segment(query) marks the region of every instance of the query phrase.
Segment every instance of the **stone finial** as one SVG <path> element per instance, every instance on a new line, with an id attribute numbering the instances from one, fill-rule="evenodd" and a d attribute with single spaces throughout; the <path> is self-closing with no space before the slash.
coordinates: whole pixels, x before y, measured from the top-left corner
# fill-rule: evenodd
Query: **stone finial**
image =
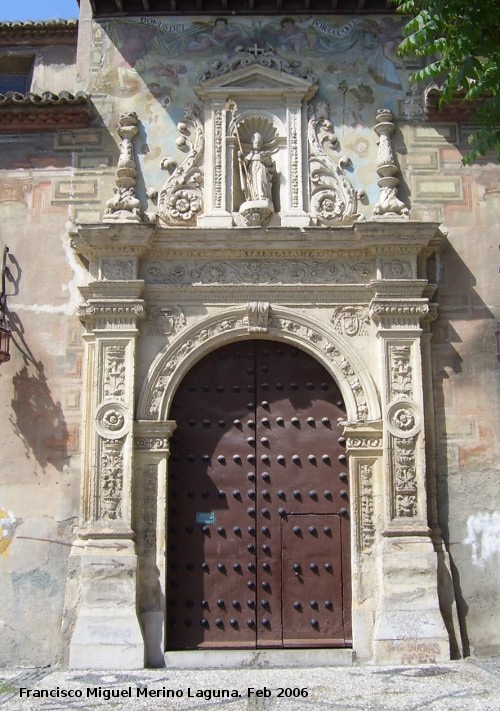
<path id="1" fill-rule="evenodd" d="M 118 134 L 122 140 L 119 147 L 120 151 L 117 168 L 116 185 L 113 190 L 114 196 L 106 202 L 106 207 L 103 222 L 140 222 L 144 221 L 141 204 L 135 193 L 137 174 L 136 162 L 134 152 L 134 141 L 139 131 L 138 126 L 139 120 L 135 112 L 124 112 L 119 118 Z"/>
<path id="2" fill-rule="evenodd" d="M 378 109 L 376 117 L 376 123 L 374 130 L 379 137 L 378 145 L 377 172 L 380 177 L 377 183 L 380 188 L 380 198 L 374 209 L 374 216 L 409 218 L 409 210 L 397 196 L 397 191 L 400 181 L 397 175 L 400 171 L 395 161 L 391 139 L 391 135 L 396 129 L 392 112 L 388 109 Z"/>

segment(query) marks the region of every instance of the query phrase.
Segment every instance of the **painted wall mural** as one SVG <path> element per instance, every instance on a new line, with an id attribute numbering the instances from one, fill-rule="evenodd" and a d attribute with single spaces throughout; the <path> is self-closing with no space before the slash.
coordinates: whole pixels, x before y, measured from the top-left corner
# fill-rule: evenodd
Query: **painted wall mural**
<path id="1" fill-rule="evenodd" d="M 194 91 L 202 75 L 226 62 L 242 47 L 274 48 L 277 55 L 294 66 L 301 65 L 319 78 L 318 100 L 329 102 L 331 109 L 331 119 L 342 142 L 342 151 L 349 154 L 355 163 L 354 188 L 373 191 L 368 197 L 372 206 L 378 197 L 373 178 L 373 167 L 376 163 L 376 141 L 372 129 L 376 108 L 383 106 L 398 114 L 396 100 L 400 100 L 407 88 L 407 72 L 395 54 L 402 23 L 400 18 L 357 17 L 334 22 L 329 18 L 304 16 L 278 18 L 267 17 L 209 18 L 192 20 L 180 17 L 136 17 L 103 22 L 95 25 L 96 63 L 94 67 L 92 92 L 112 95 L 119 101 L 121 108 L 136 111 L 142 123 L 142 129 L 136 142 L 143 172 L 149 184 L 162 185 L 159 163 L 165 154 L 178 155 L 176 124 L 181 121 L 183 107 L 200 102 Z"/>

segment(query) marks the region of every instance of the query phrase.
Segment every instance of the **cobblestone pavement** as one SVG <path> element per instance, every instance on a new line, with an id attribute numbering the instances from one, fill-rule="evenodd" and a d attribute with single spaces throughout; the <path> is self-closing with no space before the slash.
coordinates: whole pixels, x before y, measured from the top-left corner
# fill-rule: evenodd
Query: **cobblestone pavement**
<path id="1" fill-rule="evenodd" d="M 62 711 L 67 709 L 151 711 L 158 709 L 211 711 L 223 705 L 227 711 L 254 711 L 265 709 L 280 711 L 308 711 L 328 709 L 375 711 L 434 711 L 477 710 L 500 711 L 500 658 L 470 659 L 438 665 L 424 665 L 400 667 L 324 667 L 292 669 L 148 670 L 133 672 L 72 671 L 49 668 L 0 670 L 0 711 L 29 711 L 41 709 L 48 711 Z M 39 698 L 43 691 L 52 693 L 48 698 Z"/>

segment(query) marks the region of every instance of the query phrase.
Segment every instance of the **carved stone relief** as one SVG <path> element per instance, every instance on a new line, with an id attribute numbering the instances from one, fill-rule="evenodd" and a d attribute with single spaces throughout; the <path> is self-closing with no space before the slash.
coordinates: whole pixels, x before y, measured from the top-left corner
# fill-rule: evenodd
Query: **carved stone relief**
<path id="1" fill-rule="evenodd" d="M 143 513 L 142 517 L 143 525 L 142 532 L 144 549 L 154 551 L 156 547 L 157 506 L 158 468 L 156 464 L 149 464 L 145 466 L 143 473 Z"/>
<path id="2" fill-rule="evenodd" d="M 125 393 L 125 379 L 126 375 L 125 362 L 125 346 L 105 346 L 103 356 L 104 368 L 103 389 L 102 398 L 114 398 L 122 400 Z"/>
<path id="3" fill-rule="evenodd" d="M 411 279 L 413 276 L 413 272 L 411 264 L 409 262 L 396 259 L 382 263 L 382 278 L 387 279 Z"/>
<path id="4" fill-rule="evenodd" d="M 327 102 L 318 102 L 315 108 L 311 107 L 308 128 L 309 156 L 309 171 L 311 194 L 311 217 L 316 224 L 328 225 L 351 222 L 360 216 L 356 214 L 357 200 L 357 195 L 344 172 L 344 168 L 352 162 L 345 155 L 335 159 L 331 151 L 338 147 L 339 142 L 329 117 L 329 108 Z"/>
<path id="5" fill-rule="evenodd" d="M 146 332 L 150 335 L 155 335 L 170 336 L 176 333 L 184 327 L 187 322 L 183 310 L 178 306 L 168 306 L 152 305 L 148 307 L 146 314 Z"/>
<path id="6" fill-rule="evenodd" d="M 377 122 L 374 129 L 379 137 L 379 144 L 377 166 L 377 172 L 380 176 L 377 182 L 380 189 L 380 198 L 374 209 L 374 216 L 397 217 L 409 219 L 409 211 L 405 204 L 397 196 L 397 192 L 400 181 L 396 175 L 400 172 L 395 160 L 390 136 L 395 131 L 396 127 L 393 121 L 393 113 L 387 109 L 379 109 L 376 118 Z"/>
<path id="7" fill-rule="evenodd" d="M 135 278 L 135 262 L 131 259 L 122 259 L 116 258 L 112 259 L 106 258 L 101 259 L 101 278 L 107 280 L 130 280 Z"/>
<path id="8" fill-rule="evenodd" d="M 390 387 L 393 396 L 399 396 L 412 397 L 413 391 L 412 379 L 413 369 L 411 365 L 411 348 L 408 344 L 401 346 L 393 346 L 389 349 L 390 369 Z"/>
<path id="9" fill-rule="evenodd" d="M 249 333 L 264 333 L 268 332 L 269 308 L 269 302 L 250 302 L 247 306 L 248 329 Z"/>
<path id="10" fill-rule="evenodd" d="M 375 538 L 374 507 L 373 494 L 373 465 L 369 464 L 361 464 L 359 469 L 360 483 L 359 481 L 360 495 L 361 499 L 359 509 L 359 546 L 362 551 L 368 549 L 373 545 Z"/>
<path id="11" fill-rule="evenodd" d="M 119 147 L 120 153 L 117 168 L 116 186 L 114 190 L 114 196 L 106 202 L 106 207 L 103 222 L 141 222 L 145 220 L 140 201 L 135 195 L 137 174 L 136 162 L 134 152 L 134 141 L 139 131 L 138 126 L 139 120 L 135 112 L 125 112 L 119 116 L 118 134 L 122 140 Z"/>
<path id="12" fill-rule="evenodd" d="M 189 338 L 181 343 L 170 352 L 168 360 L 159 374 L 151 385 L 152 391 L 148 407 L 148 417 L 158 417 L 166 389 L 172 375 L 189 354 L 209 339 L 222 333 L 242 329 L 248 331 L 250 325 L 248 311 L 246 318 L 238 316 L 228 317 L 207 326 L 201 326 L 190 334 Z M 369 415 L 369 411 L 364 390 L 352 365 L 334 344 L 321 332 L 290 318 L 270 314 L 267 321 L 267 328 L 270 333 L 288 331 L 302 338 L 304 342 L 313 343 L 332 361 L 343 374 L 352 392 L 356 405 L 356 416 L 359 421 L 365 421 Z M 268 314 L 267 303 L 260 307 L 256 304 L 251 306 L 250 310 L 254 314 L 249 317 L 263 323 L 264 314 Z"/>
<path id="13" fill-rule="evenodd" d="M 182 150 L 187 150 L 187 157 L 180 165 L 173 159 L 169 157 L 162 160 L 161 165 L 162 170 L 170 171 L 170 175 L 157 195 L 158 199 L 158 208 L 157 217 L 160 225 L 181 226 L 191 226 L 196 223 L 196 219 L 203 211 L 203 196 L 202 192 L 203 176 L 200 163 L 204 150 L 204 130 L 196 107 L 188 106 L 184 111 L 182 121 L 178 123 L 177 127 L 181 135 L 176 142 L 177 146 Z M 156 195 L 155 191 L 151 190 L 147 192 L 153 199 Z"/>
<path id="14" fill-rule="evenodd" d="M 350 337 L 357 336 L 366 336 L 368 333 L 368 326 L 370 323 L 369 310 L 367 307 L 355 306 L 339 306 L 334 309 L 330 320 L 333 324 L 336 331 L 342 334 Z"/>
<path id="15" fill-rule="evenodd" d="M 110 440 L 104 439 L 100 441 L 99 474 L 100 485 L 99 490 L 100 497 L 99 518 L 115 521 L 121 517 L 122 511 L 123 467 L 123 440 Z"/>
<path id="16" fill-rule="evenodd" d="M 417 501 L 418 503 L 415 455 L 416 436 L 408 438 L 393 438 L 393 463 L 394 479 L 395 501 L 395 516 L 405 518 L 417 516 Z"/>
<path id="17" fill-rule="evenodd" d="M 299 77 L 314 83 L 318 81 L 316 76 L 307 68 L 303 68 L 298 60 L 289 62 L 275 53 L 275 49 L 267 47 L 265 48 L 255 45 L 247 47 L 236 47 L 234 55 L 225 61 L 214 61 L 211 68 L 203 72 L 199 79 L 200 83 L 253 65 L 259 65 L 263 67 L 273 69 L 283 73 Z"/>
<path id="18" fill-rule="evenodd" d="M 325 262 L 305 259 L 289 261 L 272 259 L 264 261 L 235 259 L 230 261 L 215 260 L 210 262 L 196 261 L 187 262 L 175 260 L 167 262 L 146 262 L 141 270 L 141 276 L 148 285 L 161 284 L 191 285 L 202 284 L 286 284 L 367 283 L 375 275 L 374 263 L 353 260 L 341 262 L 337 261 Z"/>

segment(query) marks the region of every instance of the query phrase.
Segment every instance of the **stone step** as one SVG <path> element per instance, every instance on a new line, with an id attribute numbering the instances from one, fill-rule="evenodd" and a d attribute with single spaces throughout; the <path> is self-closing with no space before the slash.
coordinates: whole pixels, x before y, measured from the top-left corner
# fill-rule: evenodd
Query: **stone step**
<path id="1" fill-rule="evenodd" d="M 207 650 L 175 651 L 165 652 L 165 666 L 169 669 L 218 669 L 249 668 L 287 668 L 339 666 L 352 666 L 352 649 L 295 649 L 275 650 Z"/>

